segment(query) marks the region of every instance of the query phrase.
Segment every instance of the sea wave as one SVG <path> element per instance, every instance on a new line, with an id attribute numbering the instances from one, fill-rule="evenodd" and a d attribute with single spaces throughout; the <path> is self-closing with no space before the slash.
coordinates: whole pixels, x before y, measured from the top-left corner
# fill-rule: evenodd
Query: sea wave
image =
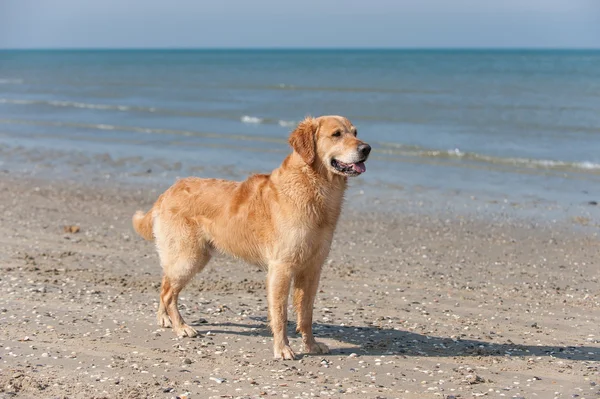
<path id="1" fill-rule="evenodd" d="M 69 107 L 89 109 L 111 110 L 115 110 L 124 112 L 133 110 L 138 111 L 154 112 L 158 109 L 151 107 L 129 106 L 122 105 L 102 104 L 87 103 L 70 101 L 54 100 L 34 100 L 18 99 L 0 98 L 0 103 L 20 105 L 46 105 L 58 107 Z"/>
<path id="2" fill-rule="evenodd" d="M 227 120 L 236 120 L 246 124 L 253 124 L 276 125 L 286 128 L 292 128 L 297 122 L 289 120 L 267 117 L 261 117 L 250 115 L 241 115 L 228 111 L 211 111 L 172 109 L 149 106 L 114 104 L 104 104 L 59 100 L 18 99 L 10 98 L 0 98 L 0 104 L 29 105 L 34 106 L 38 105 L 56 107 L 86 109 L 117 112 L 150 113 L 154 115 L 159 115 Z M 529 124 L 525 126 L 522 122 L 521 126 L 537 130 L 542 130 L 548 134 L 561 134 L 566 130 L 575 133 L 599 133 L 600 129 L 595 126 L 567 125 L 556 126 L 549 124 Z M 347 115 L 351 119 L 357 121 L 384 123 L 415 124 L 422 124 L 427 122 L 419 118 L 410 119 L 391 116 L 383 117 L 372 115 Z"/>
<path id="3" fill-rule="evenodd" d="M 130 105 L 108 104 L 101 104 L 59 100 L 40 100 L 24 99 L 0 98 L 0 104 L 27 105 L 37 105 L 68 108 L 92 109 L 99 110 L 125 112 L 137 112 L 179 116 L 190 117 L 196 117 L 226 119 L 230 120 L 239 118 L 232 114 L 204 112 L 200 111 L 189 111 Z M 238 119 L 243 123 L 248 124 L 275 124 L 284 127 L 289 127 L 293 126 L 297 123 L 293 121 L 274 119 L 276 118 L 264 118 L 248 115 L 244 115 Z"/>
<path id="4" fill-rule="evenodd" d="M 206 132 L 182 130 L 178 129 L 150 128 L 146 127 L 102 124 L 94 124 L 74 122 L 36 120 L 6 119 L 0 119 L 0 124 L 15 124 L 41 126 L 47 126 L 86 129 L 101 130 L 110 130 L 151 134 L 175 135 L 201 137 L 215 139 L 225 139 L 276 143 L 285 144 L 288 142 L 282 138 L 265 136 Z"/>
<path id="5" fill-rule="evenodd" d="M 403 162 L 409 157 L 425 160 L 429 159 L 433 162 L 452 164 L 456 166 L 479 164 L 492 168 L 504 168 L 508 167 L 555 171 L 568 171 L 584 173 L 600 174 L 600 163 L 585 160 L 575 161 L 495 156 L 474 152 L 463 151 L 457 148 L 444 150 L 427 148 L 415 145 L 407 145 L 399 143 L 381 142 L 371 142 L 373 149 L 373 156 L 388 161 Z M 136 126 L 125 126 L 106 124 L 91 124 L 74 122 L 12 119 L 0 119 L 0 124 L 18 124 L 100 130 L 107 131 L 119 131 L 152 134 L 190 136 L 214 139 L 262 142 L 268 142 L 282 145 L 282 150 L 287 150 L 287 142 L 286 137 L 274 137 L 259 135 L 251 135 L 193 131 L 174 129 L 151 128 Z"/>
<path id="6" fill-rule="evenodd" d="M 600 172 L 600 163 L 588 161 L 568 161 L 530 158 L 493 156 L 479 153 L 462 151 L 457 148 L 445 150 L 429 149 L 418 146 L 393 143 L 377 143 L 380 147 L 377 152 L 384 155 L 390 155 L 438 159 L 457 160 L 469 161 L 489 164 L 541 169 L 558 170 L 574 170 L 596 172 Z"/>
<path id="7" fill-rule="evenodd" d="M 59 107 L 64 108 L 70 108 L 87 109 L 107 111 L 149 113 L 160 115 L 199 118 L 213 118 L 233 120 L 237 118 L 234 114 L 207 112 L 192 110 L 181 110 L 132 105 L 112 104 L 102 104 L 71 101 L 57 100 L 38 100 L 24 99 L 0 98 L 0 104 L 4 104 Z"/>
<path id="8" fill-rule="evenodd" d="M 280 126 L 285 127 L 293 127 L 299 122 L 283 120 L 279 120 L 278 123 Z"/>
<path id="9" fill-rule="evenodd" d="M 244 123 L 251 124 L 259 124 L 263 122 L 263 119 L 258 117 L 245 115 L 241 117 L 241 121 Z"/>
<path id="10" fill-rule="evenodd" d="M 236 120 L 249 125 L 253 124 L 276 125 L 286 128 L 294 127 L 299 122 L 269 117 L 261 117 L 250 115 L 239 116 L 239 114 L 227 111 L 213 111 L 187 110 L 163 108 L 148 106 L 113 104 L 104 104 L 59 100 L 51 100 L 0 98 L 0 104 L 29 105 L 34 105 L 100 110 L 105 111 L 151 113 L 155 115 L 160 115 L 227 120 Z M 521 126 L 537 130 L 542 130 L 548 134 L 561 134 L 566 130 L 575 133 L 599 133 L 600 129 L 595 126 L 567 125 L 556 126 L 549 124 L 521 124 Z M 391 116 L 383 117 L 372 115 L 348 115 L 350 119 L 358 121 L 385 123 L 416 124 L 427 123 L 419 118 L 414 119 L 400 118 Z"/>
<path id="11" fill-rule="evenodd" d="M 244 115 L 240 119 L 243 123 L 252 124 L 276 124 L 282 127 L 286 127 L 287 128 L 295 126 L 298 122 L 287 120 L 278 119 L 272 118 L 263 118 L 254 116 Z"/>

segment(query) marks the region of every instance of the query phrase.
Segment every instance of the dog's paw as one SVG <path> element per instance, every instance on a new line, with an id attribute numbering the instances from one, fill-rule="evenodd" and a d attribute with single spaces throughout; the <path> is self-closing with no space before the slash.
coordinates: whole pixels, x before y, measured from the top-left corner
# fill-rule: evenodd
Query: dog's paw
<path id="1" fill-rule="evenodd" d="M 277 359 L 290 360 L 294 360 L 295 358 L 295 354 L 289 345 L 283 345 L 278 348 L 276 347 L 274 350 L 274 358 Z"/>
<path id="2" fill-rule="evenodd" d="M 318 354 L 326 354 L 330 352 L 330 351 L 327 345 L 323 343 L 314 341 L 312 344 L 305 344 L 304 347 L 304 351 L 305 353 Z"/>
<path id="3" fill-rule="evenodd" d="M 159 326 L 164 328 L 168 328 L 172 327 L 172 324 L 170 319 L 166 313 L 162 314 L 158 314 L 157 317 L 157 322 Z"/>
<path id="4" fill-rule="evenodd" d="M 192 338 L 198 336 L 198 331 L 184 323 L 181 327 L 176 329 L 176 335 L 180 338 L 188 337 Z"/>

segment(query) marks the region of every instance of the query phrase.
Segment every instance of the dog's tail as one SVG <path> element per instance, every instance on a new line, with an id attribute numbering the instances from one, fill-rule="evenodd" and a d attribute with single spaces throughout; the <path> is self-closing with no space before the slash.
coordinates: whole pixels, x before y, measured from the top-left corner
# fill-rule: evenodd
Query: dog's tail
<path id="1" fill-rule="evenodd" d="M 142 237 L 147 240 L 152 241 L 154 237 L 153 236 L 153 218 L 152 214 L 153 212 L 153 208 L 146 213 L 138 210 L 133 216 L 132 221 L 133 226 L 136 232 Z"/>

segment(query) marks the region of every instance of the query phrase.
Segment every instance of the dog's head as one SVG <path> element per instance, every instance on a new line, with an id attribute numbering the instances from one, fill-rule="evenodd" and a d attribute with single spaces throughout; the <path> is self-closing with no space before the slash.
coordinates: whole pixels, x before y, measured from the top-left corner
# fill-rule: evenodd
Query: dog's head
<path id="1" fill-rule="evenodd" d="M 316 118 L 307 118 L 299 124 L 290 136 L 289 141 L 295 152 L 297 152 L 308 165 L 313 166 L 317 169 L 325 168 L 335 174 L 345 176 L 357 176 L 366 171 L 365 163 L 371 150 L 371 146 L 357 138 L 357 130 L 348 119 L 340 116 L 323 116 Z"/>

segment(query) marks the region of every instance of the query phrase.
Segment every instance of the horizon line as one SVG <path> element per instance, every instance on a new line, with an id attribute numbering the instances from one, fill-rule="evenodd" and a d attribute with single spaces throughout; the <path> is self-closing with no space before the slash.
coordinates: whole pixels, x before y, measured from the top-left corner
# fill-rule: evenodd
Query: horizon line
<path id="1" fill-rule="evenodd" d="M 481 46 L 473 47 L 390 47 L 385 46 L 379 47 L 347 47 L 343 46 L 333 47 L 297 47 L 293 46 L 289 47 L 277 46 L 253 47 L 228 47 L 223 47 L 40 47 L 22 48 L 12 47 L 4 48 L 0 47 L 0 52 L 17 51 L 128 51 L 600 51 L 600 47 L 503 47 L 485 47 Z"/>

